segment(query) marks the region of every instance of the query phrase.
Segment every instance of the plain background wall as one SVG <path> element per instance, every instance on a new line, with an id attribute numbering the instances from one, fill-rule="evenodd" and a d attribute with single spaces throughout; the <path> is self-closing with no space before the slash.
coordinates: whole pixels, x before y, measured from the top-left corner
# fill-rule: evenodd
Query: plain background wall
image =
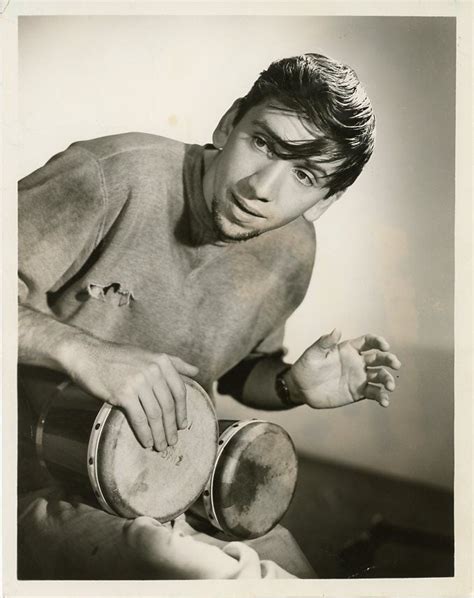
<path id="1" fill-rule="evenodd" d="M 377 149 L 359 180 L 317 224 L 318 252 L 313 280 L 305 301 L 288 322 L 286 341 L 292 361 L 311 343 L 337 325 L 348 339 L 371 331 L 386 336 L 404 365 L 389 410 L 368 401 L 333 411 L 312 411 L 302 408 L 290 412 L 262 414 L 287 428 L 301 452 L 445 487 L 453 488 L 453 378 L 454 194 L 455 20 L 446 18 L 346 17 L 23 17 L 19 19 L 19 70 L 21 175 L 25 175 L 75 140 L 134 130 L 155 133 L 190 142 L 207 143 L 218 119 L 236 97 L 246 92 L 260 71 L 276 58 L 311 51 L 325 53 L 354 67 L 370 95 L 377 115 Z M 241 418 L 263 415 L 240 406 L 227 396 L 219 401 L 220 416 Z"/>

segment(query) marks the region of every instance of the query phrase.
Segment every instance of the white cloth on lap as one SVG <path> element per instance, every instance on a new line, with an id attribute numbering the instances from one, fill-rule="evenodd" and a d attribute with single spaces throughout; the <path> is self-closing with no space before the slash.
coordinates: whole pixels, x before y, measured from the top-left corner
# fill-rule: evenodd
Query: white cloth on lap
<path id="1" fill-rule="evenodd" d="M 186 521 L 184 515 L 164 525 L 149 517 L 140 517 L 134 520 L 126 520 L 85 504 L 80 497 L 67 496 L 62 488 L 49 488 L 27 494 L 20 499 L 18 524 L 19 554 L 19 579 L 194 579 L 295 578 L 273 561 L 261 560 L 256 551 L 242 542 L 221 543 L 218 547 L 215 539 L 194 530 Z"/>

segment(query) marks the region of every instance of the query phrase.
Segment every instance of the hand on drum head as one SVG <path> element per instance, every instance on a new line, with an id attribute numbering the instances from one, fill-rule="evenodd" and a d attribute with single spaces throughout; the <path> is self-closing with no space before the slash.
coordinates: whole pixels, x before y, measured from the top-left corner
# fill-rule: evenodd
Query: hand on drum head
<path id="1" fill-rule="evenodd" d="M 72 366 L 68 368 L 68 373 L 74 381 L 96 397 L 124 411 L 130 424 L 140 443 L 147 448 L 154 446 L 156 450 L 160 451 L 177 442 L 177 430 L 187 427 L 186 387 L 182 376 L 194 377 L 198 372 L 198 368 L 175 356 L 153 352 L 130 345 L 124 345 L 92 339 L 70 358 L 74 360 Z"/>

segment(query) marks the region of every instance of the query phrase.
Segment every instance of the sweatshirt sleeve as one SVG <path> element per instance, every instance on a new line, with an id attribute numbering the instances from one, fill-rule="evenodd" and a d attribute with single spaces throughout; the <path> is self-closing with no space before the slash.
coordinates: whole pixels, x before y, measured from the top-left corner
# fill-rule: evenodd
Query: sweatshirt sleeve
<path id="1" fill-rule="evenodd" d="M 283 325 L 275 330 L 258 344 L 249 355 L 221 377 L 219 379 L 217 383 L 217 389 L 220 394 L 229 395 L 233 396 L 236 400 L 241 401 L 243 396 L 243 391 L 245 384 L 253 369 L 263 358 L 271 357 L 283 358 L 287 351 L 283 344 L 285 327 Z"/>
<path id="2" fill-rule="evenodd" d="M 58 289 L 78 271 L 98 244 L 103 233 L 107 199 L 100 166 L 94 155 L 77 145 L 72 145 L 68 149 L 52 158 L 43 166 L 21 180 L 18 187 L 18 226 L 19 302 L 47 312 L 47 293 Z"/>

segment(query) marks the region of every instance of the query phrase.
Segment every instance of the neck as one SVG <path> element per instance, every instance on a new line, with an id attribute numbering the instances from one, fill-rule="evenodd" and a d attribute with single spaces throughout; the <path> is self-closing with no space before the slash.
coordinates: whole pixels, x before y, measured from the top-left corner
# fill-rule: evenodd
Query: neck
<path id="1" fill-rule="evenodd" d="M 212 184 L 213 174 L 210 170 L 212 165 L 218 156 L 220 151 L 214 148 L 204 149 L 203 160 L 203 194 L 206 206 L 210 214 L 212 211 Z"/>

